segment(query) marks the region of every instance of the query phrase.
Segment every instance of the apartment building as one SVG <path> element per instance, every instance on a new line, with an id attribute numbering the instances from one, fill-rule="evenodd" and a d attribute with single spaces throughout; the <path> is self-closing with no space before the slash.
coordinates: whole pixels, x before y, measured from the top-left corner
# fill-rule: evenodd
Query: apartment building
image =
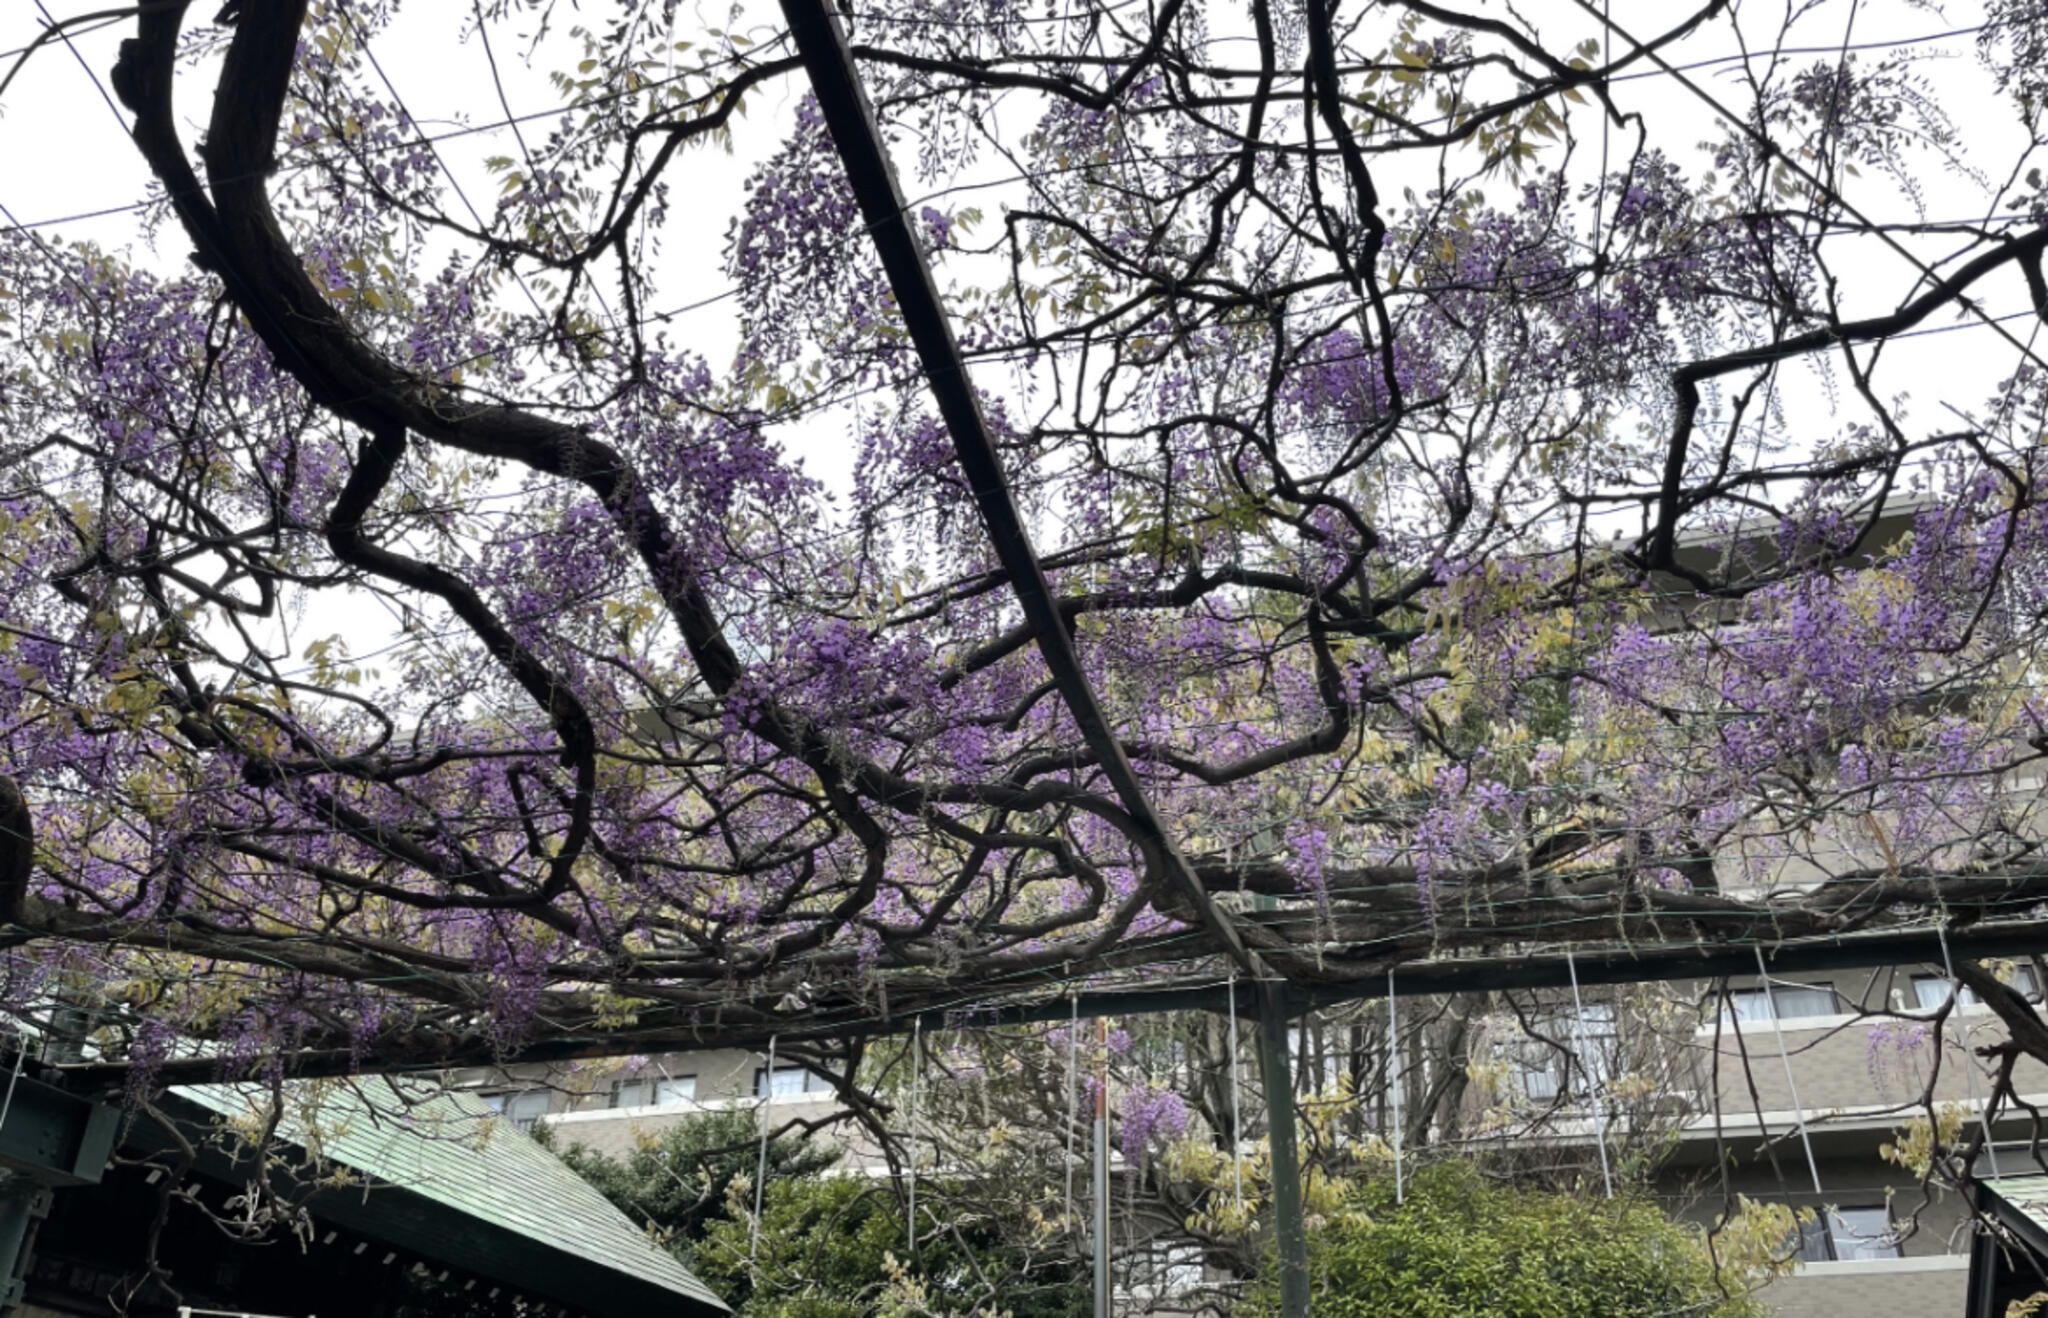
<path id="1" fill-rule="evenodd" d="M 1719 1066 L 1718 1119 L 1702 1114 L 1689 1121 L 1671 1172 L 1725 1167 L 1735 1191 L 1815 1210 L 1816 1221 L 1799 1241 L 1800 1269 L 1767 1292 L 1779 1313 L 1793 1316 L 1854 1315 L 1863 1318 L 1962 1312 L 1973 1233 L 1968 1210 L 1953 1193 L 1924 1191 L 1916 1175 L 1883 1152 L 1915 1118 L 1974 1126 L 1986 1143 L 1977 1174 L 1992 1176 L 2041 1171 L 2026 1146 L 2033 1132 L 2025 1112 L 2004 1113 L 1994 1129 L 1983 1118 L 1993 1079 L 1975 1050 L 2002 1041 L 2005 1028 L 1968 990 L 1939 1026 L 1932 1018 L 1953 990 L 1939 966 L 1886 968 L 1737 986 L 1735 1018 L 1701 1029 L 1698 1045 Z M 2012 1085 L 2025 1103 L 2048 1103 L 2048 1068 L 2024 1057 L 2015 1066 Z M 2012 985 L 2039 1002 L 2044 976 L 2039 963 L 2009 965 Z"/>
<path id="2" fill-rule="evenodd" d="M 1884 1154 L 1917 1119 L 1945 1122 L 1951 1130 L 1980 1122 L 1992 1082 L 1975 1050 L 2004 1038 L 2002 1025 L 1968 990 L 1938 1029 L 1934 1018 L 1952 990 L 1939 966 L 1913 965 L 1631 990 L 1573 1003 L 1567 994 L 1536 995 L 1515 1014 L 1492 1012 L 1479 1029 L 1465 1065 L 1490 1070 L 1494 1089 L 1472 1088 L 1457 1133 L 1432 1152 L 1513 1147 L 1524 1157 L 1541 1145 L 1580 1168 L 1585 1193 L 1598 1193 L 1602 1150 L 1619 1166 L 1629 1144 L 1657 1143 L 1657 1190 L 1675 1216 L 1709 1226 L 1739 1197 L 1811 1211 L 1809 1224 L 1785 1246 L 1798 1260 L 1792 1273 L 1768 1283 L 1762 1295 L 1785 1318 L 1883 1318 L 1962 1312 L 1973 1233 L 1968 1210 L 1951 1192 L 1924 1189 L 1917 1174 Z M 766 1124 L 828 1116 L 836 1102 L 826 1081 L 796 1064 L 729 1049 L 509 1075 L 475 1072 L 456 1077 L 522 1127 L 544 1115 L 558 1140 L 615 1155 L 703 1112 L 736 1109 L 759 1113 Z M 1304 1091 L 1351 1083 L 1380 1114 L 1387 1105 L 1345 1050 L 1373 1031 L 1309 1023 L 1291 1038 Z M 2032 1133 L 2025 1113 L 2006 1113 L 1990 1135 L 1980 1174 L 2013 1176 L 2041 1170 L 2025 1147 Z M 2024 1100 L 2048 1106 L 2048 1068 L 2024 1058 L 2014 1068 L 2015 1087 Z M 2037 1001 L 2048 978 L 2039 962 L 2007 964 L 2008 980 Z M 1167 1262 L 1174 1281 L 1186 1285 L 1199 1264 L 1177 1255 Z M 1256 1087 L 1248 1048 L 1241 1050 L 1242 1084 Z M 1653 1022 L 1641 1006 L 1646 991 L 1664 1004 Z M 872 1165 L 873 1150 L 852 1148 L 850 1165 Z M 1424 1075 L 1403 1077 L 1403 1090 L 1429 1087 Z M 1412 1058 L 1429 1050 L 1425 1036 L 1404 1047 Z M 1385 1068 L 1380 1052 L 1363 1069 Z"/>
<path id="3" fill-rule="evenodd" d="M 2023 1110 L 1984 1122 L 1993 1079 L 1976 1050 L 2003 1040 L 2004 1027 L 1967 989 L 1944 1022 L 1934 1019 L 1953 991 L 1941 967 L 1920 965 L 1670 986 L 1669 996 L 1695 1004 L 1689 1019 L 1649 1026 L 1629 1000 L 1563 1006 L 1535 1041 L 1520 1034 L 1490 1039 L 1484 1052 L 1506 1060 L 1512 1107 L 1537 1115 L 1496 1134 L 1554 1146 L 1560 1157 L 1575 1154 L 1589 1192 L 1597 1192 L 1595 1131 L 1604 1133 L 1611 1158 L 1629 1141 L 1662 1141 L 1656 1188 L 1673 1215 L 1710 1227 L 1742 1198 L 1811 1212 L 1806 1226 L 1785 1244 L 1798 1260 L 1791 1274 L 1768 1283 L 1762 1295 L 1785 1318 L 1860 1318 L 1963 1313 L 1974 1228 L 1958 1195 L 1924 1186 L 1910 1163 L 1913 1124 L 1986 1140 L 1977 1174 L 2013 1176 L 2043 1171 L 2028 1148 L 2033 1122 Z M 2014 1066 L 2013 1085 L 2023 1102 L 2048 1105 L 2048 1068 L 2024 1057 Z M 2037 1002 L 2046 977 L 2039 962 L 2008 964 L 2009 982 Z M 1655 1094 L 1626 1092 L 1648 1057 L 1658 1082 Z"/>
<path id="4" fill-rule="evenodd" d="M 617 1157 L 668 1127 L 708 1112 L 736 1109 L 763 1112 L 764 1119 L 777 1125 L 791 1119 L 815 1119 L 831 1114 L 836 1104 L 831 1085 L 822 1077 L 800 1065 L 741 1050 L 713 1050 L 632 1060 L 547 1067 L 521 1067 L 506 1071 L 465 1070 L 450 1077 L 452 1086 L 473 1091 L 522 1131 L 544 1117 L 560 1142 Z"/>

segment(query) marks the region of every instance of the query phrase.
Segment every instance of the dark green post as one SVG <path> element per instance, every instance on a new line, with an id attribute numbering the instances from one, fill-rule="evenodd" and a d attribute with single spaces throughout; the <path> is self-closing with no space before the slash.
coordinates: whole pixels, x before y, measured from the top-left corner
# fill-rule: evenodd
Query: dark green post
<path id="1" fill-rule="evenodd" d="M 1306 1236 L 1291 1073 L 1288 1056 L 1286 986 L 1281 980 L 1260 980 L 1257 984 L 1261 1081 L 1266 1100 L 1280 1273 L 1281 1318 L 1310 1318 L 1310 1296 Z"/>
<path id="2" fill-rule="evenodd" d="M 37 1224 L 47 1213 L 51 1195 L 50 1188 L 23 1174 L 11 1172 L 0 1179 L 0 1312 L 10 1311 L 21 1304 L 28 1253 Z"/>

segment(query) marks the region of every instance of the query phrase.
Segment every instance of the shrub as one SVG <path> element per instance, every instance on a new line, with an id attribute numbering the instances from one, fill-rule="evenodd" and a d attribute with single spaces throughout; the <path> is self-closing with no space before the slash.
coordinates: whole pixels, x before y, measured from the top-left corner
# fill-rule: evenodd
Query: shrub
<path id="1" fill-rule="evenodd" d="M 1397 1204 L 1392 1182 L 1376 1180 L 1361 1185 L 1343 1211 L 1324 1219 L 1310 1234 L 1310 1263 L 1316 1318 L 1752 1318 L 1763 1310 L 1737 1285 L 1723 1289 L 1701 1240 L 1640 1196 L 1590 1199 L 1491 1184 L 1470 1164 L 1447 1162 L 1422 1169 L 1407 1183 L 1405 1201 Z M 1277 1269 L 1270 1261 L 1241 1310 L 1242 1318 L 1277 1318 Z"/>

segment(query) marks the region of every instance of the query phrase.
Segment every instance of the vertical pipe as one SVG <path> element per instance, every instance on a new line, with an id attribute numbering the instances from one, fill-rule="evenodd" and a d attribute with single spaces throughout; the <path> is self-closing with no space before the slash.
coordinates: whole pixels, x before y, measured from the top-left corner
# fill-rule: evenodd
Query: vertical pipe
<path id="1" fill-rule="evenodd" d="M 909 1254 L 915 1259 L 917 1250 L 917 1230 L 918 1106 L 921 1076 L 921 1016 L 914 1018 L 911 1051 L 911 1085 L 908 1108 L 908 1179 L 907 1234 Z"/>
<path id="2" fill-rule="evenodd" d="M 1241 1071 L 1239 1059 L 1238 1019 L 1236 1010 L 1235 975 L 1233 970 L 1230 979 L 1229 989 L 1228 1040 L 1228 1057 L 1230 1081 L 1232 1160 L 1236 1207 L 1241 1216 L 1244 1211 L 1244 1202 L 1242 1168 L 1242 1148 L 1243 1136 L 1240 1097 Z"/>
<path id="3" fill-rule="evenodd" d="M 1283 982 L 1261 979 L 1256 986 L 1260 1015 L 1258 1035 L 1262 1085 L 1266 1098 L 1280 1273 L 1281 1318 L 1309 1318 L 1310 1302 L 1306 1238 L 1292 1083 L 1287 1050 L 1287 1017 Z"/>
<path id="4" fill-rule="evenodd" d="M 1079 1116 L 1078 1034 L 1079 1030 L 1078 994 L 1070 989 L 1071 1016 L 1068 1037 L 1068 1053 L 1066 1082 L 1068 1094 L 1067 1124 L 1065 1148 L 1065 1230 L 1074 1230 L 1078 1220 L 1074 1185 L 1076 1132 Z"/>
<path id="5" fill-rule="evenodd" d="M 1762 997 L 1771 1021 L 1797 1123 L 1815 1194 L 1818 1200 L 1824 1193 L 1808 1131 L 1807 1121 L 1797 1088 L 1771 983 L 1763 956 L 1761 943 L 1753 947 L 1762 987 Z M 1823 1202 L 1819 1210 L 1825 1214 L 1826 1206 Z"/>
<path id="6" fill-rule="evenodd" d="M 1568 948 L 1566 954 L 1574 1005 L 1573 1040 L 1574 1056 L 1591 1091 L 1592 1069 L 1585 1061 L 1584 1011 L 1572 951 Z M 1596 1127 L 1595 1134 L 1606 1197 L 1612 1199 L 1614 1192 L 1611 1171 L 1605 1141 L 1607 1133 L 1607 1111 L 1604 1095 L 1596 1100 L 1594 1107 Z"/>
<path id="7" fill-rule="evenodd" d="M 754 1212 L 750 1228 L 749 1255 L 750 1266 L 757 1260 L 760 1223 L 763 1210 L 771 1117 L 769 1113 L 769 1106 L 774 1094 L 777 1036 L 771 1035 L 768 1050 L 758 1111 L 760 1139 L 754 1200 Z"/>
<path id="8" fill-rule="evenodd" d="M 1390 1123 L 1397 1204 L 1405 1203 L 1403 1156 L 1404 1137 L 1401 1096 L 1405 1078 L 1400 1058 L 1397 1002 L 1394 972 L 1390 967 L 1388 974 L 1387 998 L 1389 1009 L 1388 1046 L 1388 1088 L 1391 1111 Z"/>
<path id="9" fill-rule="evenodd" d="M 1094 1111 L 1094 1273 L 1096 1318 L 1111 1318 L 1111 1289 L 1109 1247 L 1109 1189 L 1107 1091 L 1107 1018 L 1098 1017 L 1096 1030 L 1099 1064 L 1098 1081 Z"/>

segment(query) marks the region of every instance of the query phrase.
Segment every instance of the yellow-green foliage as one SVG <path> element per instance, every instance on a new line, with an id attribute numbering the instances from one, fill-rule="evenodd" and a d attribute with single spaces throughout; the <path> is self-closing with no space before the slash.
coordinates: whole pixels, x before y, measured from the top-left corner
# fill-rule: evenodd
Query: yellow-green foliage
<path id="1" fill-rule="evenodd" d="M 1937 1158 L 1957 1144 L 1967 1111 L 1962 1104 L 1950 1103 L 1938 1108 L 1932 1121 L 1925 1117 L 1918 1117 L 1897 1132 L 1894 1140 L 1879 1147 L 1881 1157 L 1923 1179 L 1929 1175 Z"/>
<path id="2" fill-rule="evenodd" d="M 1738 1195 L 1736 1211 L 1718 1228 L 1713 1240 L 1713 1253 L 1724 1277 L 1753 1282 L 1788 1273 L 1796 1262 L 1796 1246 L 1802 1229 L 1815 1223 L 1818 1217 L 1811 1207 L 1795 1210 L 1786 1204 L 1760 1202 Z"/>
<path id="3" fill-rule="evenodd" d="M 1203 1204 L 1189 1217 L 1188 1229 L 1202 1235 L 1226 1236 L 1243 1235 L 1258 1229 L 1270 1202 L 1272 1181 L 1270 1145 L 1263 1139 L 1245 1144 L 1236 1160 L 1204 1139 L 1187 1139 L 1168 1147 L 1163 1168 L 1170 1179 L 1208 1191 Z M 1304 1147 L 1331 1148 L 1343 1143 L 1350 1163 L 1362 1171 L 1377 1172 L 1391 1166 L 1391 1150 L 1374 1134 L 1360 1139 L 1338 1135 L 1337 1122 L 1359 1101 L 1347 1077 L 1332 1090 L 1303 1102 L 1299 1109 Z M 1355 1189 L 1351 1181 L 1312 1164 L 1302 1168 L 1302 1192 L 1305 1218 L 1312 1228 L 1348 1210 Z"/>
<path id="4" fill-rule="evenodd" d="M 758 1234 L 751 1230 L 749 1190 L 736 1182 L 734 1216 L 711 1223 L 689 1257 L 699 1275 L 734 1306 L 737 1318 L 960 1318 L 1004 1312 L 1012 1318 L 1087 1318 L 1091 1296 L 1085 1260 L 1038 1255 L 1004 1236 L 1000 1224 L 968 1214 L 942 1223 L 921 1203 L 919 1241 L 913 1254 L 901 1206 L 890 1187 L 863 1178 L 826 1176 L 770 1181 Z"/>

